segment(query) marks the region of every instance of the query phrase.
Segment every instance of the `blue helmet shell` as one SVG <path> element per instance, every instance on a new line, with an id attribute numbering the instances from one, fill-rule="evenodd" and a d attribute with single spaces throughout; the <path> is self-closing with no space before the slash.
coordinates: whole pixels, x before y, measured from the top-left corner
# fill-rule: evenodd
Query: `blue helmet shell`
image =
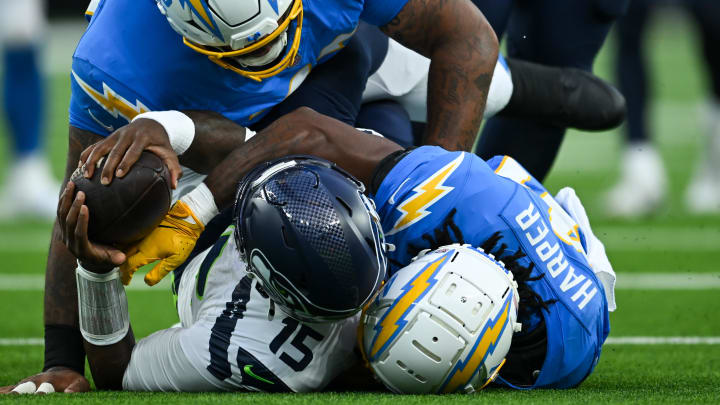
<path id="1" fill-rule="evenodd" d="M 314 322 L 328 322 L 345 318 L 355 314 L 372 299 L 386 277 L 386 262 L 382 232 L 374 205 L 363 193 L 365 188 L 357 179 L 328 161 L 308 156 L 290 156 L 260 165 L 248 174 L 240 184 L 236 198 L 234 218 L 237 245 L 250 271 L 258 277 L 267 293 L 289 315 L 300 320 Z"/>

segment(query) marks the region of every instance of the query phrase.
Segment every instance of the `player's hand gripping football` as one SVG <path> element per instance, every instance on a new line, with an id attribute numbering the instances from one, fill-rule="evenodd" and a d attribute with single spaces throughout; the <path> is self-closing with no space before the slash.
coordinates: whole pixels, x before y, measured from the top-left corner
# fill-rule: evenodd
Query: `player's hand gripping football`
<path id="1" fill-rule="evenodd" d="M 149 263 L 160 260 L 145 276 L 145 283 L 151 286 L 156 284 L 170 272 L 182 264 L 189 256 L 204 228 L 203 224 L 183 201 L 178 201 L 172 207 L 161 223 L 146 237 L 128 250 L 128 259 L 120 268 L 122 282 L 127 286 L 137 269 Z"/>
<path id="2" fill-rule="evenodd" d="M 164 127 L 155 121 L 147 119 L 139 119 L 119 129 L 106 138 L 88 147 L 81 153 L 79 166 L 85 165 L 84 177 L 88 178 L 92 177 L 97 164 L 103 156 L 108 155 L 101 174 L 101 183 L 107 185 L 112 181 L 113 176 L 122 177 L 127 174 L 132 166 L 139 158 L 143 150 L 151 151 L 160 157 L 169 170 L 171 179 L 171 186 L 174 190 L 182 173 L 178 158 L 171 145 Z"/>
<path id="3" fill-rule="evenodd" d="M 71 369 L 63 367 L 52 367 L 46 371 L 24 379 L 15 385 L 0 387 L 0 394 L 45 394 L 57 392 L 71 393 L 80 392 L 87 392 L 91 389 L 89 383 L 84 376 Z"/>
<path id="4" fill-rule="evenodd" d="M 58 221 L 64 243 L 73 255 L 88 268 L 100 270 L 111 269 L 125 262 L 127 256 L 121 251 L 112 247 L 90 242 L 88 236 L 89 208 L 85 204 L 85 192 L 79 191 L 75 195 L 75 184 L 69 180 L 60 198 L 57 211 Z"/>

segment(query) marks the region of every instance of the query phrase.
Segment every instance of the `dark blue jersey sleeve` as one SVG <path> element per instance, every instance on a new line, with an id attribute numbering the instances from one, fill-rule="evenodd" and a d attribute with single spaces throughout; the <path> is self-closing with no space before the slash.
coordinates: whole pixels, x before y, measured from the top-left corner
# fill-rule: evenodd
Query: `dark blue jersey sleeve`
<path id="1" fill-rule="evenodd" d="M 365 0 L 364 9 L 360 17 L 364 21 L 370 24 L 378 26 L 383 26 L 387 24 L 396 16 L 409 0 Z"/>

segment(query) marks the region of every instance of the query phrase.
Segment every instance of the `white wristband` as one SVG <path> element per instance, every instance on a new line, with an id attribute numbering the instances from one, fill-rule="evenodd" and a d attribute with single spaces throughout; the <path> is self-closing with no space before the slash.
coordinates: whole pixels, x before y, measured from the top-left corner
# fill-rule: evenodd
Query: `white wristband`
<path id="1" fill-rule="evenodd" d="M 246 127 L 245 130 L 245 142 L 249 141 L 250 139 L 256 135 L 256 132 Z"/>
<path id="2" fill-rule="evenodd" d="M 219 213 L 212 194 L 204 182 L 203 182 L 190 192 L 181 198 L 181 201 L 188 205 L 188 206 L 195 215 L 202 223 L 203 227 L 205 225 L 214 217 Z"/>
<path id="3" fill-rule="evenodd" d="M 189 148 L 193 141 L 195 134 L 195 125 L 191 118 L 179 111 L 172 110 L 170 111 L 153 111 L 140 114 L 134 117 L 132 121 L 133 122 L 139 119 L 149 119 L 157 122 L 164 128 L 168 136 L 171 146 L 177 155 L 181 155 Z"/>

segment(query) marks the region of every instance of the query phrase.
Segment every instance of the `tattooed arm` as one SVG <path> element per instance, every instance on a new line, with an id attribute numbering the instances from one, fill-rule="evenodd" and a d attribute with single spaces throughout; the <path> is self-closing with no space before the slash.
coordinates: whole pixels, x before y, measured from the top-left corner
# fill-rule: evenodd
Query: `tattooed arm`
<path id="1" fill-rule="evenodd" d="M 423 143 L 438 145 L 450 150 L 471 150 L 480 127 L 490 84 L 498 54 L 498 42 L 493 30 L 481 12 L 468 0 L 409 0 L 393 20 L 382 28 L 385 33 L 402 44 L 431 59 L 428 86 L 427 104 L 428 108 L 428 124 Z"/>

